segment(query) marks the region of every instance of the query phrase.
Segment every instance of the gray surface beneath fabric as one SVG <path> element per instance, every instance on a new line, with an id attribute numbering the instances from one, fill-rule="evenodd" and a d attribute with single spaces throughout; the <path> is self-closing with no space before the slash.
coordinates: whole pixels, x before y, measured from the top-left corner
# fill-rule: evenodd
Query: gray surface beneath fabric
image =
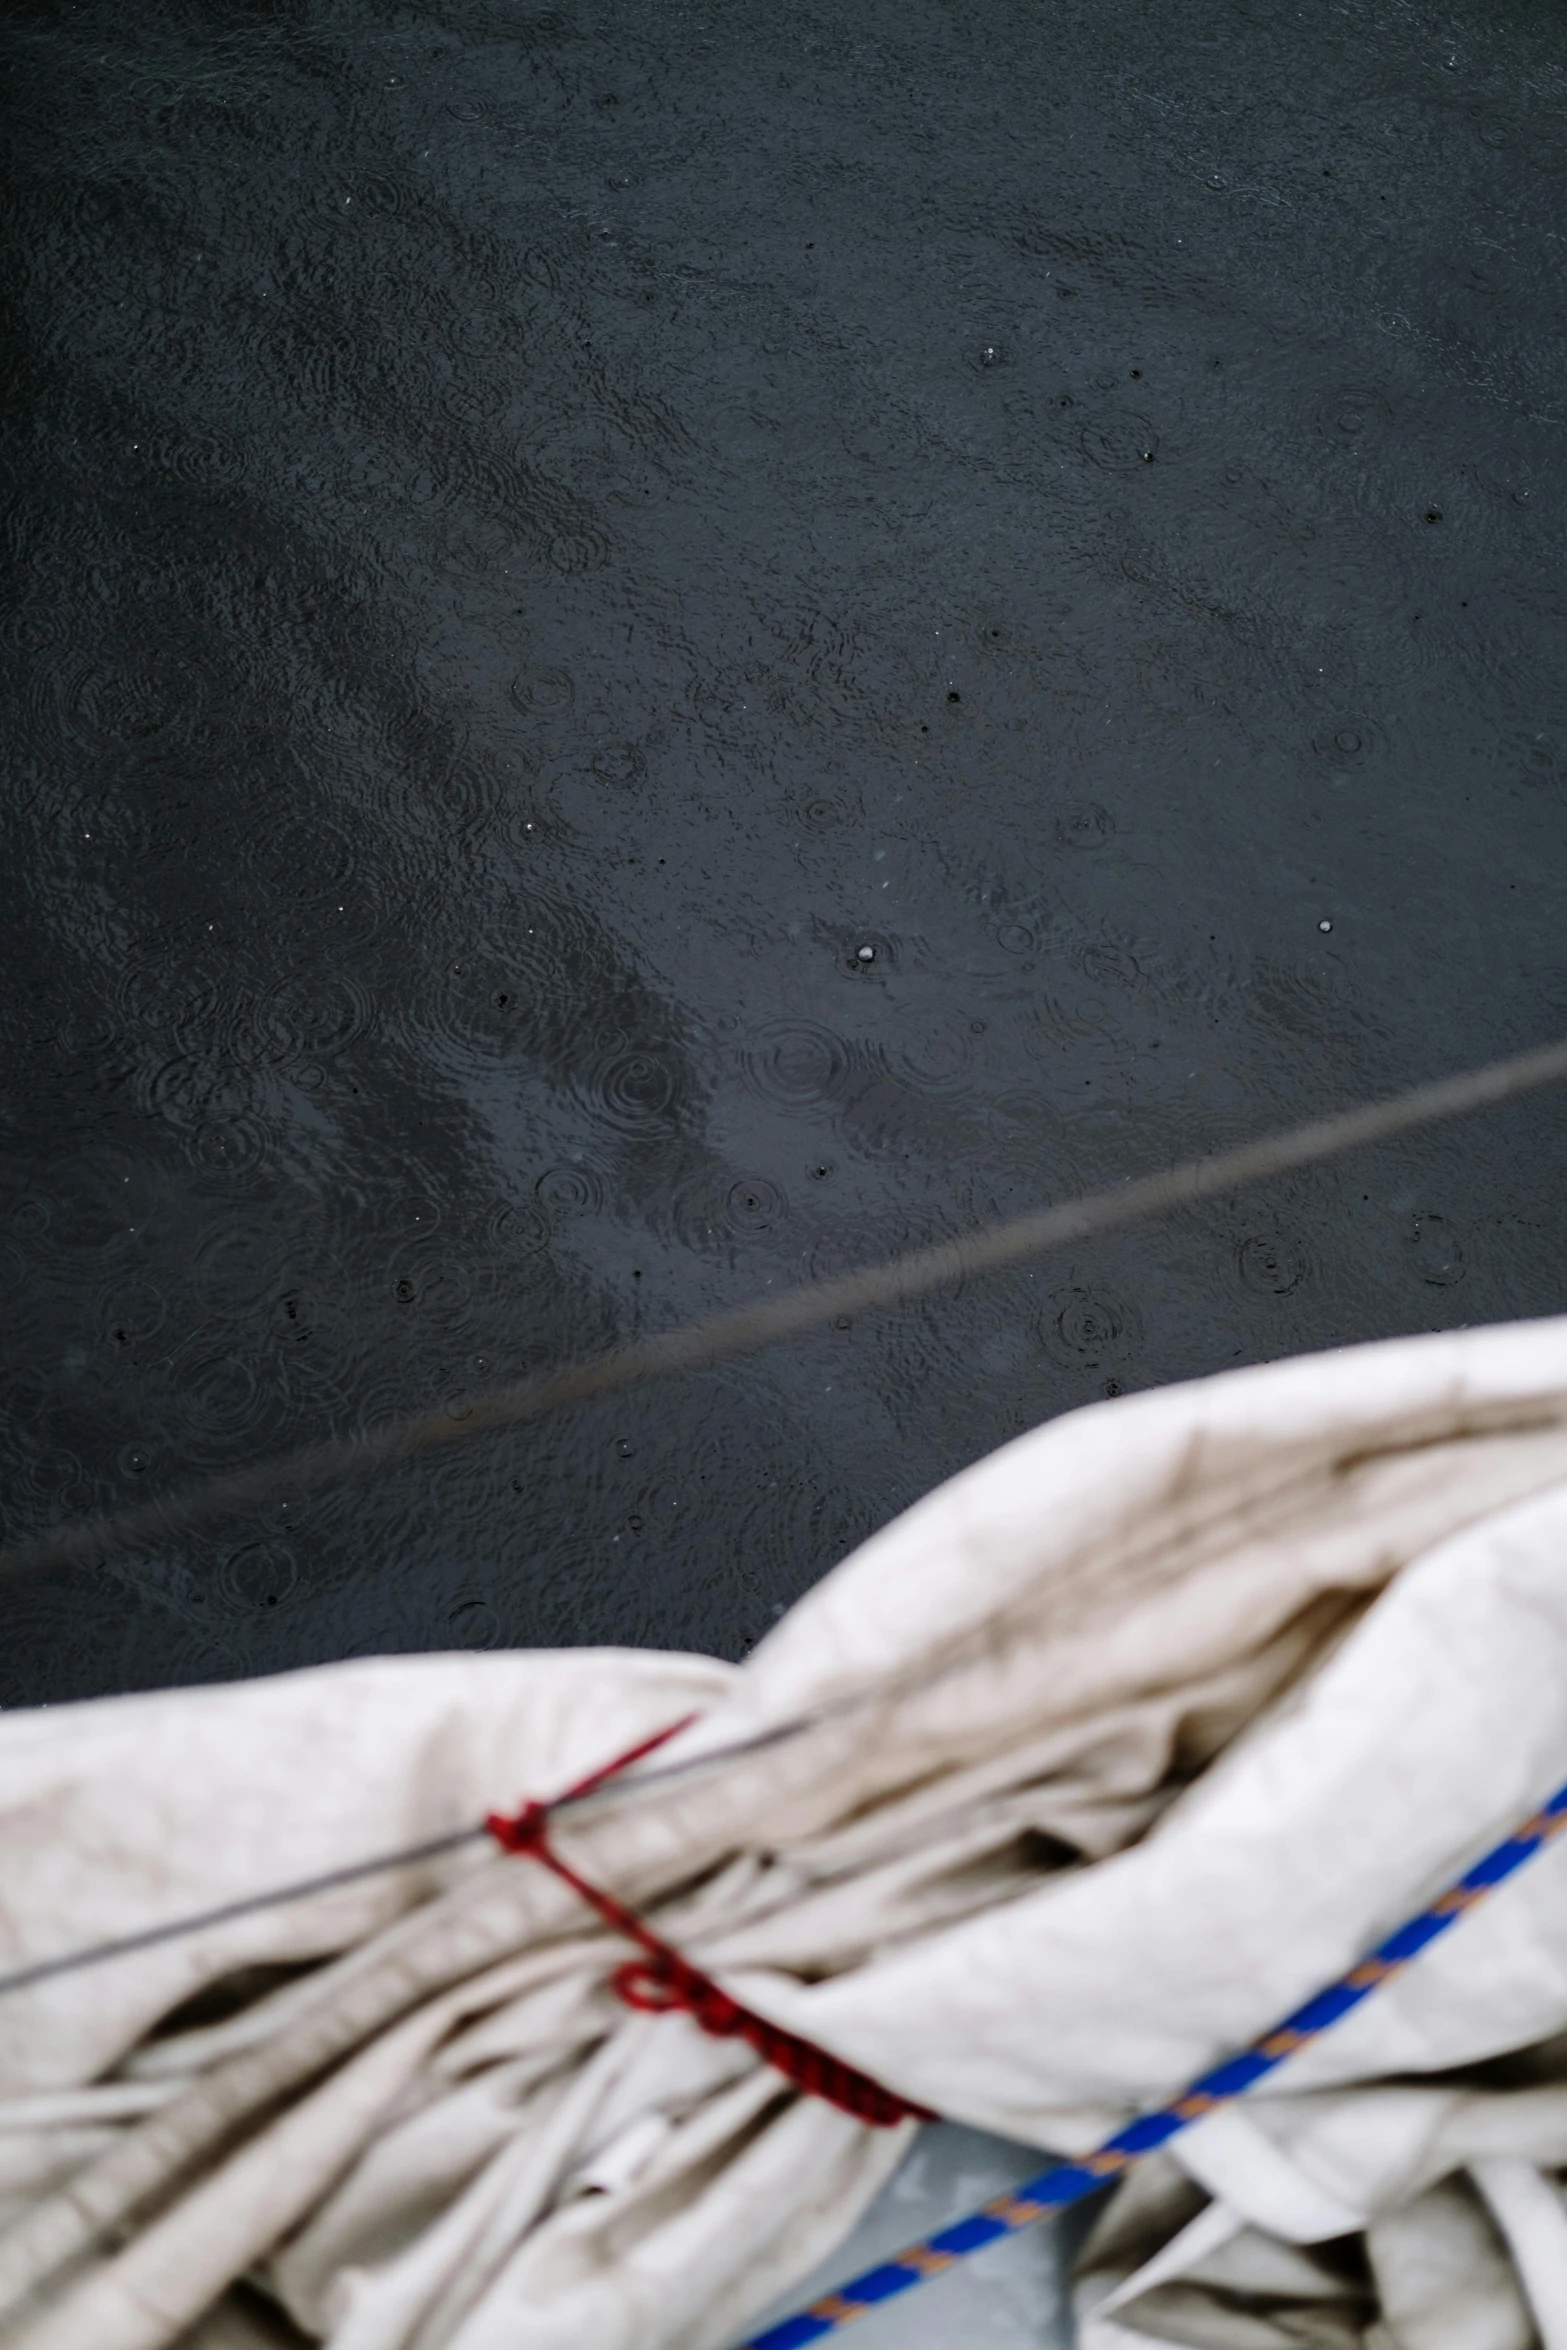
<path id="1" fill-rule="evenodd" d="M 1073 2339 L 1069 2293 L 1070 2260 L 1089 2223 L 1086 2213 L 1074 2212 L 1004 2239 L 855 2323 L 845 2350 L 954 2350 L 972 2344 L 984 2350 L 1070 2350 Z M 1036 2149 L 958 2125 L 940 2122 L 922 2129 L 903 2164 L 839 2251 L 749 2329 L 752 2335 L 1041 2170 L 1050 2159 Z"/>

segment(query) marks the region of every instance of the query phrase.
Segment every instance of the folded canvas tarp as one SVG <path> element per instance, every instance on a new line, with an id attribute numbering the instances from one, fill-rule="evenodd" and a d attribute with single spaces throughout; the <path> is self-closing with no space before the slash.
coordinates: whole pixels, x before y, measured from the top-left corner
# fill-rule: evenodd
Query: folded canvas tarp
<path id="1" fill-rule="evenodd" d="M 557 1847 L 749 2005 L 946 2118 L 1042 2149 L 1079 2151 L 1243 2042 L 1339 1972 L 1567 1778 L 1567 1320 L 1346 1350 L 1092 1407 L 1025 1436 L 933 1494 L 825 1579 L 740 1668 L 698 1657 L 601 1651 L 375 1660 L 232 1687 L 98 1702 L 0 1719 L 0 1965 L 9 1968 L 444 1831 L 559 1789 L 671 1721 L 695 1714 L 661 1764 L 809 1719 L 781 1743 L 559 1824 Z M 300 2338 L 360 2350 L 718 2350 L 832 2252 L 903 2160 L 918 2124 L 877 2130 L 792 2087 L 744 2043 L 621 2005 L 612 1982 L 628 1948 L 542 1866 L 480 1845 L 0 1998 L 0 2337 L 31 2350 L 223 2350 Z M 1078 2262 L 1085 2350 L 1154 2338 L 1230 2350 L 1520 2350 L 1567 2341 L 1567 1850 L 1553 1849 L 1246 2100 L 1198 2124 L 1112 2190 Z"/>

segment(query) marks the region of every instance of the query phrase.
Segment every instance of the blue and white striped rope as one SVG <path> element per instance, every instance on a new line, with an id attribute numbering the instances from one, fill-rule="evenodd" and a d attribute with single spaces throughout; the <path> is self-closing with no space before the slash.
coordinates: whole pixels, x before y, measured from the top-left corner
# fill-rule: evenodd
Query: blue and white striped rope
<path id="1" fill-rule="evenodd" d="M 1239 2097 L 1304 2045 L 1343 2018 L 1567 1828 L 1567 1790 L 1564 1784 L 1540 1809 L 1416 1916 L 1399 1927 L 1353 1968 L 1241 2052 L 1199 2077 L 1173 2102 L 1140 2116 L 1081 2159 L 1053 2165 L 1009 2192 L 845 2283 L 836 2291 L 752 2338 L 742 2350 L 803 2350 L 988 2245 L 1088 2197 L 1208 2112 Z"/>

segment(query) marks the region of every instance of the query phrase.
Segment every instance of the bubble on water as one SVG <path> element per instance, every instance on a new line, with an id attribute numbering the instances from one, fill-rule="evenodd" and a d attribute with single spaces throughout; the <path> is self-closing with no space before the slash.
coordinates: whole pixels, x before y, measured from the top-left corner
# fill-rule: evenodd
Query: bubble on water
<path id="1" fill-rule="evenodd" d="M 897 942 L 887 935 L 879 932 L 860 932 L 843 943 L 839 950 L 839 960 L 848 971 L 860 977 L 882 977 L 896 968 L 899 958 Z"/>
<path id="2" fill-rule="evenodd" d="M 492 1253 L 501 1260 L 535 1257 L 548 1249 L 553 1236 L 551 1220 L 540 1206 L 507 1203 L 498 1208 L 490 1219 L 488 1237 Z"/>
<path id="3" fill-rule="evenodd" d="M 1466 1267 L 1464 1250 L 1456 1229 L 1447 1218 L 1434 1212 L 1414 1215 L 1406 1236 L 1406 1246 L 1414 1269 L 1422 1281 L 1433 1286 L 1453 1286 L 1463 1279 Z"/>
<path id="4" fill-rule="evenodd" d="M 786 1203 L 780 1188 L 765 1177 L 751 1176 L 741 1178 L 729 1187 L 725 1202 L 726 1214 L 732 1228 L 740 1233 L 757 1234 L 771 1231 L 783 1217 Z"/>
<path id="5" fill-rule="evenodd" d="M 597 752 L 592 761 L 592 771 L 599 780 L 618 789 L 632 790 L 645 781 L 647 773 L 647 761 L 643 749 L 635 743 L 622 742 L 606 745 Z"/>
<path id="6" fill-rule="evenodd" d="M 1136 1356 L 1142 1337 L 1140 1317 L 1130 1303 L 1105 1288 L 1086 1285 L 1057 1289 L 1046 1303 L 1039 1325 L 1045 1348 L 1064 1368 L 1096 1370 L 1123 1369 Z"/>
<path id="7" fill-rule="evenodd" d="M 1280 1296 L 1288 1294 L 1298 1287 L 1306 1276 L 1307 1262 L 1297 1247 L 1279 1234 L 1253 1234 L 1242 1240 L 1236 1252 L 1236 1261 L 1242 1283 L 1248 1289 L 1259 1294 Z"/>
<path id="8" fill-rule="evenodd" d="M 152 645 L 140 645 L 134 657 L 116 665 L 89 659 L 56 672 L 55 687 L 61 731 L 82 752 L 166 753 L 176 740 L 189 741 L 197 734 L 207 697 L 204 670 Z"/>
<path id="9" fill-rule="evenodd" d="M 561 1216 L 594 1215 L 603 1212 L 607 1201 L 607 1190 L 603 1176 L 598 1170 L 582 1161 L 558 1164 L 545 1171 L 537 1180 L 534 1193 L 545 1210 Z"/>
<path id="10" fill-rule="evenodd" d="M 1116 472 L 1131 472 L 1155 460 L 1159 446 L 1159 437 L 1154 427 L 1146 418 L 1136 415 L 1123 415 L 1087 424 L 1081 430 L 1079 444 L 1084 454 L 1100 467 Z"/>
<path id="11" fill-rule="evenodd" d="M 212 1596 L 220 1608 L 237 1616 L 249 1616 L 280 1606 L 295 1593 L 301 1577 L 293 1549 L 278 1540 L 269 1539 L 246 1543 L 228 1554 L 220 1563 L 209 1584 Z"/>
<path id="12" fill-rule="evenodd" d="M 164 1292 L 147 1278 L 135 1278 L 116 1283 L 101 1307 L 103 1329 L 111 1344 L 117 1346 L 131 1346 L 150 1340 L 163 1326 L 168 1316 L 168 1301 Z"/>
<path id="13" fill-rule="evenodd" d="M 1328 717 L 1315 726 L 1309 739 L 1312 754 L 1329 766 L 1347 773 L 1362 771 L 1382 760 L 1386 750 L 1386 736 L 1383 727 L 1364 713 L 1351 710 L 1347 713 Z"/>
<path id="14" fill-rule="evenodd" d="M 682 1061 L 671 1047 L 625 1047 L 606 1054 L 578 1083 L 589 1108 L 622 1134 L 634 1138 L 667 1133 L 678 1124 L 686 1088 Z"/>
<path id="15" fill-rule="evenodd" d="M 452 1646 L 465 1649 L 490 1650 L 503 1644 L 504 1633 L 500 1618 L 491 1604 L 482 1598 L 470 1596 L 459 1600 L 448 1614 L 447 1627 Z"/>
<path id="16" fill-rule="evenodd" d="M 385 1293 L 398 1305 L 417 1309 L 421 1322 L 456 1328 L 466 1321 L 474 1294 L 475 1272 L 469 1259 L 435 1240 L 407 1240 L 389 1253 L 383 1277 Z"/>
<path id="17" fill-rule="evenodd" d="M 806 1021 L 777 1021 L 762 1028 L 744 1053 L 742 1065 L 748 1083 L 765 1099 L 785 1108 L 806 1109 L 840 1098 L 851 1072 L 851 1053 L 846 1042 L 823 1024 Z"/>
<path id="18" fill-rule="evenodd" d="M 1061 845 L 1079 849 L 1093 849 L 1099 847 L 1117 831 L 1116 822 L 1108 810 L 1097 802 L 1073 802 L 1062 808 L 1055 818 L 1054 829 L 1055 838 Z"/>
<path id="19" fill-rule="evenodd" d="M 731 1257 L 738 1245 L 773 1235 L 788 1216 L 788 1204 L 783 1190 L 768 1177 L 758 1174 L 735 1175 L 722 1168 L 706 1168 L 677 1185 L 665 1213 L 652 1219 L 659 1230 L 668 1229 L 681 1246 L 705 1254 Z"/>
<path id="20" fill-rule="evenodd" d="M 917 1094 L 950 1101 L 968 1092 L 972 1083 L 977 1048 L 975 1024 L 959 1017 L 932 1024 L 915 1026 L 896 1040 L 889 1051 L 888 1064 L 893 1074 Z"/>
<path id="21" fill-rule="evenodd" d="M 182 1465 L 200 1463 L 231 1468 L 237 1455 L 250 1448 L 277 1418 L 276 1399 L 265 1395 L 255 1368 L 220 1344 L 192 1350 L 179 1358 L 180 1406 L 176 1421 Z"/>
<path id="22" fill-rule="evenodd" d="M 566 718 L 571 712 L 577 699 L 574 681 L 569 671 L 559 668 L 544 668 L 538 670 L 518 672 L 511 685 L 511 698 L 518 709 L 530 717 L 547 720 Z"/>
<path id="23" fill-rule="evenodd" d="M 830 833 L 845 825 L 862 820 L 864 811 L 856 802 L 845 796 L 824 792 L 814 792 L 797 803 L 796 816 L 801 829 L 814 834 Z"/>
<path id="24" fill-rule="evenodd" d="M 1313 416 L 1319 430 L 1332 440 L 1346 443 L 1359 442 L 1383 433 L 1394 422 L 1391 403 L 1379 389 L 1360 385 L 1345 385 L 1323 394 L 1316 404 Z"/>

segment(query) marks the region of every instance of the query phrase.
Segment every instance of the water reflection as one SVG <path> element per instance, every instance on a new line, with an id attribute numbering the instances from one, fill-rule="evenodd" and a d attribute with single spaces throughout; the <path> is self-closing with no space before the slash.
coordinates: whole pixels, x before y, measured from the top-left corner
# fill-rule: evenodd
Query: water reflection
<path id="1" fill-rule="evenodd" d="M 0 624 L 7 706 L 0 976 L 0 1507 L 7 1536 L 419 1405 L 1550 1034 L 1567 1016 L 1560 924 L 1562 476 L 1551 299 L 1564 199 L 1528 25 L 1476 20 L 1468 97 L 1372 26 L 1335 48 L 1307 23 L 1203 4 L 1151 29 L 1130 91 L 1124 11 L 1009 21 L 982 44 L 933 6 L 800 19 L 427 9 L 418 27 L 357 7 L 320 26 L 90 3 L 5 29 L 16 145 L 5 481 L 12 584 Z M 1075 1401 L 1300 1347 L 1560 1305 L 1562 1108 L 1544 1101 L 743 1364 L 7 1596 L 0 1697 L 13 1703 L 400 1647 L 624 1638 L 739 1651 L 860 1533 L 1012 1430 Z M 1197 121 L 1253 119 L 1259 90 L 1276 107 L 1249 158 L 1199 156 Z"/>

